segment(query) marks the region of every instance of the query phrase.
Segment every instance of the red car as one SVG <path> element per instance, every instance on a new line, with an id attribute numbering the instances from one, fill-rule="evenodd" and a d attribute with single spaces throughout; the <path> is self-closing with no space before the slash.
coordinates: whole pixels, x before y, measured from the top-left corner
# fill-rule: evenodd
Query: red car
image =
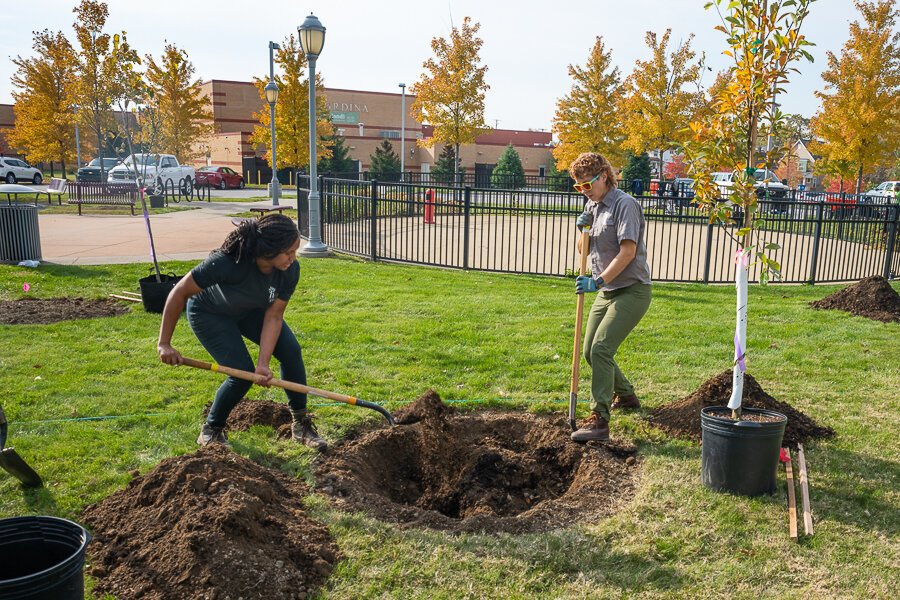
<path id="1" fill-rule="evenodd" d="M 199 169 L 196 173 L 196 186 L 216 187 L 222 190 L 232 188 L 243 189 L 245 186 L 244 178 L 229 167 L 219 166 L 207 166 Z"/>

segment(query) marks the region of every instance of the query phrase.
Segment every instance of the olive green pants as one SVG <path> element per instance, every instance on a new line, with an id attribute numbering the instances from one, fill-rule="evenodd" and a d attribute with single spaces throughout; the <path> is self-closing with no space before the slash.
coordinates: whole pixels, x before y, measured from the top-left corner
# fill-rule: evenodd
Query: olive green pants
<path id="1" fill-rule="evenodd" d="M 584 338 L 583 355 L 592 369 L 591 382 L 591 410 L 609 421 L 611 404 L 614 394 L 625 396 L 634 394 L 634 388 L 622 372 L 615 361 L 615 355 L 620 345 L 639 322 L 647 311 L 651 302 L 652 286 L 647 284 L 635 284 L 628 287 L 608 292 L 600 291 L 590 310 Z"/>

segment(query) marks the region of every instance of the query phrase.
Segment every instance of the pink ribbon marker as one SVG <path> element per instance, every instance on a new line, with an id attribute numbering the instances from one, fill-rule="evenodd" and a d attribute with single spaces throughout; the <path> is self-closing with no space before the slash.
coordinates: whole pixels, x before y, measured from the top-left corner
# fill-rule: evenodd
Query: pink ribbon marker
<path id="1" fill-rule="evenodd" d="M 738 365 L 742 373 L 746 372 L 746 368 L 744 358 L 745 354 L 742 348 L 741 348 L 739 339 L 736 333 L 734 339 L 735 350 L 735 354 Z"/>
<path id="2" fill-rule="evenodd" d="M 749 266 L 749 254 L 745 250 L 747 249 L 737 249 L 734 254 L 734 265 L 742 264 L 745 268 Z"/>
<path id="3" fill-rule="evenodd" d="M 26 282 L 25 282 L 22 287 L 24 292 L 29 292 L 30 290 L 30 284 Z"/>

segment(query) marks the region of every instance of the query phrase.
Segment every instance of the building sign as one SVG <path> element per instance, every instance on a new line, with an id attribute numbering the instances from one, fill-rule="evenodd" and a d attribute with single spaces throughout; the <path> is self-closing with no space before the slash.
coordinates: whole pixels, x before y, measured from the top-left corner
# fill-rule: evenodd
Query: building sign
<path id="1" fill-rule="evenodd" d="M 331 110 L 331 119 L 334 124 L 346 124 L 355 125 L 360 122 L 360 112 Z"/>

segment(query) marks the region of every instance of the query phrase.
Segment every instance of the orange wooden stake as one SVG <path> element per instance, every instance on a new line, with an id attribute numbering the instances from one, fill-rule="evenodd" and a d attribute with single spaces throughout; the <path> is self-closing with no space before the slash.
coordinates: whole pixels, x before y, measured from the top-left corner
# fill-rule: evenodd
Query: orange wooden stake
<path id="1" fill-rule="evenodd" d="M 808 476 L 805 459 L 804 450 L 802 444 L 798 444 L 798 456 L 801 496 L 804 522 L 804 533 L 807 535 L 813 535 L 813 525 L 810 506 L 808 482 Z"/>
<path id="2" fill-rule="evenodd" d="M 783 448 L 782 451 L 789 458 L 784 462 L 787 484 L 789 519 L 789 532 L 790 536 L 793 540 L 798 541 L 798 530 L 796 504 L 795 488 L 792 465 L 790 458 L 790 454 L 788 448 Z"/>

